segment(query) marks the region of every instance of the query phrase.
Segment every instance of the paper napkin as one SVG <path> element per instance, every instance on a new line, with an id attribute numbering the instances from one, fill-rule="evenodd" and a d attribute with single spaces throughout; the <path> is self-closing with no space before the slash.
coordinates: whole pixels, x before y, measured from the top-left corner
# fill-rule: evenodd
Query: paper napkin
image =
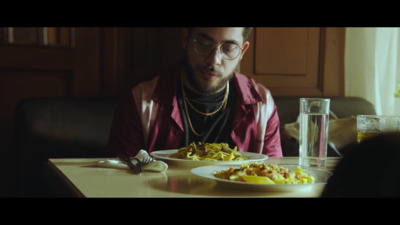
<path id="1" fill-rule="evenodd" d="M 129 169 L 129 166 L 124 162 L 118 159 L 105 159 L 107 160 L 102 160 L 98 162 L 97 161 L 97 166 L 103 167 L 114 168 L 125 169 Z M 142 168 L 143 171 L 149 171 L 164 172 L 167 170 L 168 166 L 165 162 L 157 160 L 154 160 L 154 161 L 143 167 Z M 141 160 L 147 157 L 150 157 L 147 152 L 148 151 L 142 150 L 140 150 L 135 157 Z M 137 162 L 136 160 L 132 160 L 133 165 L 134 164 L 138 163 Z"/>

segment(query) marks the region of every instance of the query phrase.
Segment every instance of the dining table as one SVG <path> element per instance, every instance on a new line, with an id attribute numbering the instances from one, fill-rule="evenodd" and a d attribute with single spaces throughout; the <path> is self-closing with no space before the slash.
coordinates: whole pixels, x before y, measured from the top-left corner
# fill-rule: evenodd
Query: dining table
<path id="1" fill-rule="evenodd" d="M 309 185 L 305 188 L 290 190 L 253 190 L 246 188 L 238 188 L 230 187 L 214 180 L 199 176 L 190 172 L 194 167 L 172 164 L 168 163 L 168 169 L 164 172 L 144 171 L 140 174 L 134 174 L 128 169 L 99 167 L 98 162 L 107 158 L 49 158 L 44 173 L 44 178 L 47 183 L 59 196 L 93 198 L 319 198 L 326 184 L 324 183 Z M 270 157 L 261 162 L 267 164 L 292 165 L 299 165 L 299 157 Z M 331 172 L 340 159 L 339 157 L 328 157 L 326 168 L 320 170 Z"/>

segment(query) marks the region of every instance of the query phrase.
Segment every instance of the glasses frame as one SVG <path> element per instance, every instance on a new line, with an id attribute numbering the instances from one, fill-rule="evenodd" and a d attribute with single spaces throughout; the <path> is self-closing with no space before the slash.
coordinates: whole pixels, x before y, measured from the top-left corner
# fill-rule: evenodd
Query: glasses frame
<path id="1" fill-rule="evenodd" d="M 200 44 L 199 43 L 197 38 L 191 38 L 194 43 L 193 48 L 194 50 L 198 55 L 205 56 L 209 55 L 217 46 L 218 50 L 222 57 L 223 58 L 227 60 L 233 60 L 237 58 L 241 53 L 243 49 L 244 48 L 238 45 L 239 44 L 233 43 L 233 44 L 237 45 L 240 50 L 239 50 L 237 55 L 235 57 L 231 58 L 227 58 L 227 55 L 223 53 L 222 47 L 225 43 L 220 44 L 216 43 L 213 44 L 211 50 L 210 48 L 210 52 L 205 54 L 200 53 L 196 48 L 196 44 Z"/>

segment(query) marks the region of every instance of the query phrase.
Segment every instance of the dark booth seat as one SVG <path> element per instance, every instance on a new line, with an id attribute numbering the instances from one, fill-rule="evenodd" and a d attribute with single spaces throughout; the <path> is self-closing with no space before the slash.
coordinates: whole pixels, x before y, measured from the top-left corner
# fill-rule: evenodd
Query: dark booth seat
<path id="1" fill-rule="evenodd" d="M 112 118 L 117 101 L 117 98 L 99 98 L 95 97 L 77 98 L 58 98 L 39 98 L 22 100 L 16 107 L 15 114 L 16 148 L 17 172 L 17 195 L 32 197 L 52 196 L 51 192 L 44 183 L 42 179 L 43 167 L 48 158 L 80 158 L 105 157 L 105 148 L 109 133 Z"/>

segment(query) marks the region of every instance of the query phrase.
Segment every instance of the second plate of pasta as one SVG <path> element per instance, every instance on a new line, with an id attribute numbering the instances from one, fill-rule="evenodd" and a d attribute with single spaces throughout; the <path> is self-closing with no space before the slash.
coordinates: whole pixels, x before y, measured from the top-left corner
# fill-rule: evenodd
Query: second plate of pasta
<path id="1" fill-rule="evenodd" d="M 232 166 L 228 165 L 211 165 L 209 166 L 204 166 L 191 169 L 191 173 L 198 176 L 208 179 L 216 181 L 219 185 L 227 187 L 241 190 L 262 191 L 279 191 L 284 192 L 299 191 L 303 189 L 310 188 L 316 185 L 325 185 L 332 173 L 327 171 L 316 169 L 308 168 L 304 170 L 311 175 L 315 178 L 315 182 L 306 184 L 272 184 L 256 183 L 236 181 L 229 180 L 221 178 L 215 176 L 215 173 L 226 170 L 232 168 L 238 169 L 242 166 L 236 165 Z M 282 165 L 290 170 L 298 168 L 297 165 Z"/>
<path id="2" fill-rule="evenodd" d="M 245 160 L 227 161 L 219 161 L 203 160 L 199 160 L 181 159 L 172 157 L 171 155 L 176 153 L 179 149 L 175 149 L 173 150 L 165 150 L 155 151 L 150 154 L 158 160 L 162 160 L 169 164 L 177 165 L 182 166 L 187 166 L 194 167 L 206 165 L 236 165 L 234 164 L 240 165 L 243 163 L 249 163 L 263 161 L 269 158 L 268 157 L 267 155 L 249 152 L 240 152 L 242 156 L 246 158 Z"/>

